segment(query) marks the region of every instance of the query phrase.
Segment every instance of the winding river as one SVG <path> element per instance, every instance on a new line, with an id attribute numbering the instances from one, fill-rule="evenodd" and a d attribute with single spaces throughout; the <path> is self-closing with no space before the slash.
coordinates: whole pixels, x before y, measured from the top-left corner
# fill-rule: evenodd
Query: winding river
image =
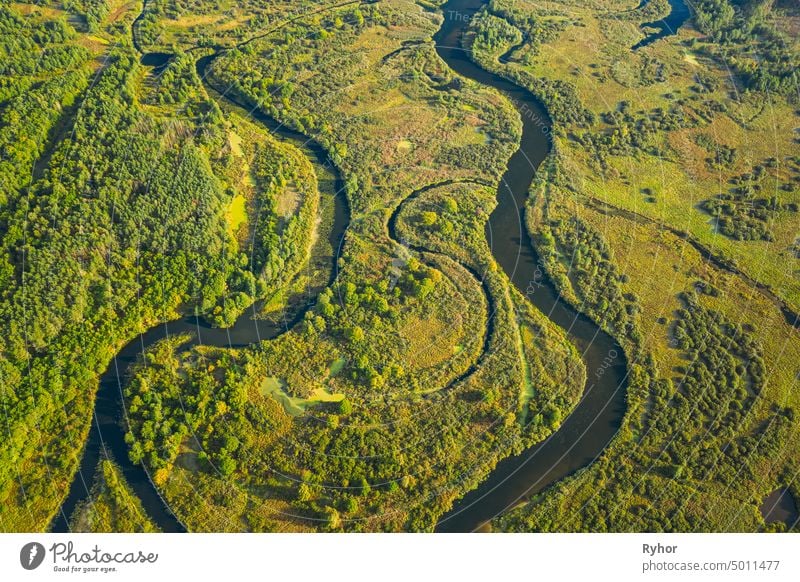
<path id="1" fill-rule="evenodd" d="M 463 497 L 438 523 L 436 532 L 469 532 L 483 529 L 491 519 L 550 485 L 593 462 L 616 434 L 626 410 L 627 365 L 623 351 L 611 337 L 591 320 L 574 309 L 562 298 L 549 280 L 542 280 L 540 264 L 529 234 L 524 225 L 524 207 L 536 170 L 550 152 L 550 119 L 542 105 L 531 93 L 508 80 L 476 65 L 462 46 L 462 37 L 473 17 L 487 2 L 483 0 L 451 0 L 443 6 L 444 22 L 434 38 L 437 52 L 449 67 L 458 74 L 500 91 L 514 104 L 522 119 L 523 129 L 520 147 L 510 159 L 497 194 L 498 204 L 487 224 L 486 235 L 494 257 L 518 289 L 542 312 L 566 332 L 568 338 L 580 351 L 587 370 L 587 381 L 581 400 L 557 431 L 544 441 L 515 456 L 501 461 L 480 486 Z"/>
<path id="2" fill-rule="evenodd" d="M 74 478 L 67 497 L 51 525 L 53 532 L 68 532 L 70 519 L 78 503 L 88 498 L 100 458 L 112 458 L 121 468 L 124 476 L 140 500 L 149 517 L 163 532 L 185 532 L 185 526 L 177 519 L 161 496 L 143 465 L 132 463 L 128 456 L 128 447 L 124 439 L 127 422 L 123 405 L 123 389 L 128 368 L 151 346 L 162 339 L 180 334 L 191 334 L 192 338 L 182 349 L 198 345 L 239 348 L 277 337 L 295 326 L 316 301 L 316 293 L 294 309 L 292 316 L 278 324 L 253 318 L 260 310 L 261 303 L 256 304 L 237 319 L 233 326 L 224 329 L 212 327 L 201 318 L 191 315 L 153 327 L 131 341 L 119 351 L 100 378 L 92 423 L 79 469 Z M 198 59 L 197 70 L 210 94 L 226 99 L 235 106 L 245 108 L 253 120 L 265 126 L 274 136 L 297 147 L 310 159 L 320 182 L 321 208 L 332 206 L 333 224 L 326 236 L 333 254 L 323 259 L 330 267 L 329 285 L 337 276 L 337 262 L 335 258 L 342 244 L 349 221 L 349 210 L 344 193 L 344 181 L 322 146 L 259 111 L 246 106 L 233 96 L 217 90 L 206 81 L 206 69 L 223 51 Z M 172 55 L 165 53 L 149 53 L 142 56 L 142 64 L 153 68 L 155 74 L 163 70 Z M 134 33 L 134 46 L 141 51 Z M 324 176 L 330 177 L 326 188 Z"/>
<path id="3" fill-rule="evenodd" d="M 550 281 L 542 280 L 539 262 L 523 220 L 524 206 L 535 172 L 550 150 L 548 115 L 532 94 L 509 81 L 474 64 L 460 46 L 461 37 L 475 13 L 486 4 L 486 0 L 452 0 L 443 6 L 445 19 L 434 39 L 440 56 L 454 72 L 500 91 L 514 103 L 524 123 L 520 148 L 510 159 L 498 192 L 498 204 L 487 225 L 487 238 L 494 256 L 516 287 L 558 326 L 565 330 L 569 339 L 580 351 L 587 369 L 587 381 L 581 401 L 552 436 L 518 455 L 501 461 L 481 485 L 461 499 L 438 523 L 436 531 L 476 531 L 497 515 L 548 486 L 590 464 L 601 453 L 619 429 L 625 410 L 626 374 L 627 364 L 622 350 L 607 333 L 564 301 Z M 242 347 L 280 335 L 293 327 L 316 300 L 311 296 L 295 312 L 293 317 L 277 325 L 253 318 L 258 305 L 240 317 L 230 329 L 212 328 L 200 318 L 192 315 L 153 327 L 121 348 L 101 377 L 92 422 L 81 463 L 51 530 L 58 532 L 70 531 L 68 522 L 77 504 L 88 497 L 99 459 L 111 456 L 121 467 L 123 474 L 152 520 L 165 532 L 185 531 L 152 482 L 145 468 L 130 462 L 124 436 L 126 423 L 123 401 L 123 388 L 127 369 L 155 342 L 175 334 L 192 333 L 192 340 L 185 348 L 201 344 L 222 347 Z M 333 173 L 334 186 L 326 196 L 333 206 L 334 220 L 327 239 L 332 249 L 329 283 L 337 277 L 335 253 L 342 246 L 350 212 L 343 194 L 343 181 L 322 147 L 307 137 L 291 130 L 252 107 L 245 107 L 254 120 L 278 137 L 302 149 L 319 172 Z M 198 59 L 197 70 L 211 94 L 244 108 L 237 98 L 215 88 L 206 81 L 206 69 L 223 51 Z M 170 54 L 153 53 L 143 56 L 143 63 L 157 68 L 165 66 Z M 389 226 L 392 234 L 398 207 Z M 531 294 L 530 282 L 538 284 Z M 134 45 L 141 50 L 134 33 Z"/>

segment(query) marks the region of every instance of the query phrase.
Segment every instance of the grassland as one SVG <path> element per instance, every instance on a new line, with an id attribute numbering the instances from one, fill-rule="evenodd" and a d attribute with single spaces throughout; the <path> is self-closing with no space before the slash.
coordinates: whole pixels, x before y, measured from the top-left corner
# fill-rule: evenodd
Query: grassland
<path id="1" fill-rule="evenodd" d="M 294 18 L 308 21 L 308 15 L 317 12 L 325 12 L 336 5 L 359 4 L 350 0 L 330 0 L 323 2 L 280 0 L 276 2 L 218 0 L 213 2 L 174 0 L 162 2 L 150 2 L 139 27 L 139 32 L 149 48 L 162 51 L 199 46 L 222 46 L 229 47 L 278 30 Z"/>
<path id="2" fill-rule="evenodd" d="M 339 9 L 286 26 L 279 35 L 266 37 L 221 57 L 210 70 L 214 86 L 230 87 L 235 94 L 324 144 L 345 177 L 352 216 L 335 285 L 323 293 L 301 326 L 261 346 L 235 351 L 197 348 L 183 353 L 179 342 L 163 344 L 138 368 L 128 389 L 135 455 L 151 467 L 170 505 L 191 530 L 428 530 L 459 495 L 476 485 L 498 460 L 550 434 L 578 399 L 585 373 L 576 352 L 543 316 L 526 308 L 495 264 L 484 241 L 483 225 L 494 203 L 493 189 L 480 184 L 496 181 L 520 131 L 512 109 L 498 94 L 468 83 L 460 91 L 444 89 L 453 79 L 428 42 L 438 23 L 412 2 L 397 1 Z M 420 225 L 419 214 L 442 202 L 448 210 L 434 228 Z M 397 241 L 387 229 L 388 218 L 397 211 Z M 177 398 L 190 407 L 188 426 L 182 422 Z M 164 425 L 177 432 L 166 441 L 160 437 Z M 420 195 L 398 207 L 415 191 Z"/>
<path id="3" fill-rule="evenodd" d="M 483 228 L 496 203 L 496 185 L 520 138 L 520 116 L 505 96 L 452 74 L 430 40 L 442 21 L 435 2 L 247 2 L 179 0 L 149 3 L 136 28 L 142 50 L 175 55 L 158 73 L 140 63 L 130 32 L 141 3 L 114 1 L 0 3 L 0 398 L 4 439 L 0 451 L 0 530 L 47 530 L 75 472 L 90 423 L 98 377 L 121 346 L 152 325 L 193 311 L 214 325 L 227 326 L 253 304 L 263 305 L 261 316 L 279 320 L 298 296 L 318 298 L 300 323 L 274 339 L 238 349 L 186 345 L 185 335 L 156 343 L 133 368 L 125 388 L 131 462 L 145 464 L 172 509 L 191 531 L 426 531 L 501 460 L 549 436 L 576 405 L 589 371 L 563 333 L 513 289 L 488 249 Z M 753 531 L 783 527 L 763 522 L 758 503 L 777 487 L 798 488 L 797 365 L 800 348 L 792 315 L 799 312 L 800 155 L 797 98 L 790 92 L 797 45 L 780 39 L 796 31 L 799 15 L 787 1 L 731 19 L 709 18 L 726 0 L 698 1 L 696 18 L 675 34 L 634 52 L 643 24 L 666 14 L 665 0 L 638 9 L 636 0 L 492 0 L 464 42 L 476 62 L 527 87 L 541 99 L 553 118 L 553 151 L 532 187 L 526 220 L 544 264 L 565 298 L 616 337 L 630 361 L 628 410 L 619 434 L 598 461 L 492 523 L 505 531 Z M 101 461 L 90 498 L 71 515 L 73 529 L 84 531 L 151 531 L 155 529 L 114 462 Z M 303 147 L 272 134 L 248 109 L 260 111 L 322 146 L 345 187 L 337 193 L 334 173 Z M 346 196 L 350 220 L 341 250 L 329 241 L 335 196 Z M 214 48 L 227 48 L 207 70 L 210 82 L 248 107 L 234 106 L 197 77 L 196 61 Z M 334 261 L 338 279 L 325 289 Z"/>
<path id="4" fill-rule="evenodd" d="M 641 38 L 638 19 L 607 2 L 588 7 L 568 2 L 549 3 L 547 9 L 529 2 L 497 0 L 475 25 L 471 44 L 476 61 L 531 88 L 553 112 L 555 149 L 532 193 L 528 223 L 552 274 L 566 296 L 615 334 L 632 359 L 632 377 L 626 422 L 616 440 L 598 463 L 494 523 L 495 529 L 623 531 L 661 530 L 750 531 L 766 527 L 757 509 L 762 499 L 779 485 L 796 482 L 797 427 L 795 422 L 798 339 L 794 321 L 799 299 L 794 242 L 798 226 L 797 103 L 777 93 L 755 93 L 708 51 L 713 41 L 687 24 L 675 35 L 633 52 L 630 47 Z M 707 366 L 721 366 L 720 357 L 728 359 L 728 380 L 715 379 Z M 504 65 L 497 59 L 522 36 L 527 40 Z M 731 393 L 719 394 L 720 383 L 733 387 L 737 403 L 726 404 Z M 680 335 L 687 325 L 692 329 L 690 345 Z"/>

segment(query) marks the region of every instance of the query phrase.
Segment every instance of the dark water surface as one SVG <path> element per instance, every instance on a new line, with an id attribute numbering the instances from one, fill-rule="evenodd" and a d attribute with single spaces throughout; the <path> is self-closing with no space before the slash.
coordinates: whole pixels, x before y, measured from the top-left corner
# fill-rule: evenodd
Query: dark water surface
<path id="1" fill-rule="evenodd" d="M 500 91 L 513 102 L 523 121 L 523 131 L 520 148 L 510 160 L 497 195 L 498 205 L 489 220 L 486 235 L 494 256 L 517 288 L 541 311 L 566 332 L 569 339 L 580 351 L 587 370 L 587 381 L 581 401 L 553 436 L 518 455 L 501 461 L 482 484 L 463 498 L 440 520 L 435 530 L 443 532 L 468 532 L 478 530 L 494 517 L 521 501 L 593 462 L 616 434 L 626 410 L 627 365 L 623 351 L 612 338 L 587 317 L 579 313 L 565 302 L 543 272 L 523 220 L 524 207 L 535 172 L 550 151 L 550 118 L 541 104 L 531 93 L 511 82 L 474 64 L 468 53 L 461 48 L 461 38 L 472 17 L 486 2 L 482 0 L 452 0 L 443 6 L 445 21 L 434 38 L 438 55 L 458 74 Z"/>
<path id="2" fill-rule="evenodd" d="M 688 5 L 685 0 L 668 0 L 672 10 L 664 19 L 642 24 L 642 28 L 651 28 L 656 30 L 648 35 L 642 40 L 633 46 L 631 50 L 637 50 L 667 36 L 675 35 L 680 27 L 690 18 L 691 12 Z M 649 0 L 643 0 L 639 6 L 642 7 L 649 3 Z"/>
<path id="3" fill-rule="evenodd" d="M 517 288 L 541 311 L 567 332 L 570 341 L 580 350 L 589 377 L 581 401 L 555 434 L 522 454 L 502 461 L 482 484 L 456 504 L 437 526 L 437 531 L 474 531 L 509 507 L 592 462 L 601 453 L 618 429 L 625 411 L 626 363 L 622 349 L 600 327 L 565 303 L 543 273 L 522 220 L 524 205 L 535 172 L 550 150 L 550 118 L 539 102 L 527 91 L 506 80 L 475 65 L 460 47 L 460 38 L 471 17 L 486 3 L 481 0 L 452 0 L 444 6 L 445 22 L 435 37 L 438 53 L 456 73 L 497 89 L 511 99 L 523 119 L 523 132 L 520 149 L 511 157 L 498 194 L 498 205 L 487 226 L 487 237 L 495 257 Z M 297 323 L 316 298 L 310 298 L 292 319 L 277 324 L 252 319 L 259 306 L 252 307 L 229 329 L 212 328 L 199 317 L 190 316 L 152 328 L 126 345 L 112 361 L 100 381 L 92 424 L 79 470 L 71 485 L 69 494 L 53 524 L 53 532 L 68 531 L 68 520 L 78 503 L 87 498 L 100 456 L 114 458 L 150 517 L 164 531 L 173 532 L 185 529 L 163 501 L 145 469 L 130 462 L 124 436 L 126 424 L 122 393 L 127 368 L 153 343 L 176 334 L 190 333 L 194 337 L 185 348 L 200 344 L 222 347 L 242 347 L 280 335 Z M 323 148 L 303 135 L 286 128 L 258 110 L 246 106 L 252 117 L 273 133 L 303 149 L 318 170 L 335 174 L 333 226 L 327 239 L 334 250 L 339 250 L 350 218 L 343 192 L 342 180 Z M 172 56 L 162 52 L 143 55 L 142 63 L 162 71 Z M 213 94 L 243 108 L 237 98 L 205 83 Z M 202 79 L 209 65 L 220 53 L 201 58 L 196 65 Z M 336 278 L 335 251 L 329 283 Z"/>
<path id="4" fill-rule="evenodd" d="M 796 500 L 790 491 L 785 488 L 781 488 L 774 491 L 764 499 L 760 509 L 764 520 L 768 523 L 783 522 L 789 530 L 800 522 L 800 513 Z"/>
<path id="5" fill-rule="evenodd" d="M 168 53 L 147 53 L 142 56 L 140 61 L 142 65 L 152 68 L 152 74 L 157 76 L 163 73 L 175 55 Z"/>
<path id="6" fill-rule="evenodd" d="M 69 493 L 52 525 L 52 532 L 69 532 L 68 521 L 78 503 L 88 498 L 98 462 L 102 458 L 111 458 L 121 467 L 125 478 L 141 501 L 148 516 L 165 532 L 185 531 L 184 527 L 167 506 L 142 465 L 133 464 L 128 457 L 128 446 L 124 440 L 127 421 L 123 404 L 123 389 L 128 368 L 153 344 L 168 337 L 188 333 L 193 337 L 182 349 L 198 345 L 239 348 L 276 337 L 290 329 L 299 322 L 316 301 L 315 294 L 304 298 L 303 305 L 295 306 L 294 315 L 282 322 L 276 323 L 252 318 L 260 309 L 260 304 L 256 304 L 241 316 L 232 327 L 224 329 L 212 327 L 201 318 L 192 315 L 153 327 L 126 345 L 114 358 L 100 379 L 93 419 L 80 467 L 70 487 Z M 337 277 L 337 257 L 349 220 L 349 209 L 344 194 L 344 185 L 340 175 L 321 146 L 251 107 L 245 107 L 251 118 L 266 127 L 273 135 L 298 147 L 312 161 L 320 183 L 320 194 L 331 199 L 321 200 L 321 205 L 333 204 L 333 224 L 327 239 L 334 254 L 328 258 L 330 269 L 329 285 Z M 143 54 L 142 64 L 153 68 L 153 75 L 163 70 L 173 56 L 165 53 Z M 207 66 L 219 55 L 215 54 L 199 59 L 197 66 L 199 76 L 204 79 Z M 235 98 L 206 85 L 219 98 L 224 98 L 240 108 L 246 106 Z M 333 182 L 327 189 L 323 184 L 325 176 L 330 176 Z"/>

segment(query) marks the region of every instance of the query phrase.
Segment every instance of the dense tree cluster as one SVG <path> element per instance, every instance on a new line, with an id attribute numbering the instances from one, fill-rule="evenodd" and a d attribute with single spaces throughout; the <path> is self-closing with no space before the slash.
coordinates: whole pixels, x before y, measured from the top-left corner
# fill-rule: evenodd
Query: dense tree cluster
<path id="1" fill-rule="evenodd" d="M 704 46 L 712 55 L 721 59 L 743 77 L 748 87 L 754 90 L 774 92 L 791 96 L 796 94 L 799 82 L 800 57 L 792 45 L 792 40 L 785 37 L 776 30 L 772 21 L 775 16 L 776 6 L 759 0 L 745 0 L 741 2 L 730 0 L 700 0 L 693 5 L 695 22 L 700 30 L 708 35 L 714 44 Z"/>
<path id="2" fill-rule="evenodd" d="M 89 423 L 96 376 L 105 368 L 114 346 L 123 343 L 145 323 L 173 316 L 181 306 L 217 300 L 247 267 L 236 262 L 224 224 L 225 199 L 205 149 L 214 137 L 188 119 L 171 124 L 140 111 L 136 95 L 143 72 L 133 51 L 125 44 L 110 50 L 92 84 L 88 84 L 90 69 L 76 68 L 80 61 L 36 59 L 57 53 L 50 49 L 77 39 L 75 31 L 61 19 L 41 22 L 34 16 L 21 18 L 3 4 L 0 17 L 9 34 L 2 34 L 4 99 L 0 107 L 0 147 L 2 151 L 3 205 L 0 209 L 3 236 L 0 257 L 0 311 L 3 315 L 0 361 L 5 433 L 9 435 L 0 451 L 0 498 L 24 501 L 3 504 L 4 521 L 19 529 L 43 529 L 52 515 L 74 469 Z M 15 87 L 18 76 L 55 68 L 63 73 L 49 80 L 36 78 Z M 59 52 L 87 59 L 86 49 L 77 47 Z"/>
<path id="3" fill-rule="evenodd" d="M 126 388 L 126 397 L 130 400 L 129 413 L 135 420 L 135 433 L 128 433 L 131 460 L 135 463 L 145 462 L 154 472 L 154 479 L 158 485 L 163 485 L 171 465 L 177 457 L 185 440 L 192 436 L 202 447 L 200 461 L 209 463 L 220 471 L 223 476 L 229 476 L 236 468 L 234 457 L 240 444 L 237 438 L 212 429 L 215 424 L 224 425 L 238 421 L 247 421 L 243 415 L 252 408 L 256 415 L 258 407 L 247 407 L 248 395 L 244 386 L 232 381 L 220 390 L 215 388 L 212 375 L 206 373 L 213 371 L 213 364 L 188 367 L 186 372 L 190 374 L 185 386 L 179 386 L 172 367 L 161 368 L 187 338 L 179 337 L 161 342 L 144 360 L 145 372 L 134 376 Z M 262 425 L 266 435 L 272 433 L 272 424 L 266 416 Z M 227 374 L 234 375 L 236 370 L 229 370 Z M 231 433 L 240 433 L 227 427 Z"/>
<path id="4" fill-rule="evenodd" d="M 566 282 L 577 292 L 581 302 L 581 310 L 591 315 L 607 329 L 623 333 L 627 340 L 633 343 L 641 342 L 641 332 L 632 322 L 632 317 L 639 311 L 635 298 L 623 293 L 621 283 L 626 280 L 625 275 L 620 274 L 611 256 L 609 248 L 601 236 L 576 217 L 563 218 L 554 216 L 544 228 L 538 227 L 540 233 L 537 247 L 552 273 Z"/>
<path id="5" fill-rule="evenodd" d="M 705 149 L 711 156 L 706 159 L 707 166 L 711 169 L 720 171 L 731 167 L 736 159 L 736 149 L 717 142 L 710 136 L 706 134 L 698 134 L 696 137 L 696 143 Z"/>
<path id="6" fill-rule="evenodd" d="M 519 30 L 513 26 L 506 20 L 495 16 L 485 11 L 479 13 L 474 24 L 476 30 L 473 45 L 479 50 L 483 50 L 492 53 L 503 52 L 511 46 L 518 44 L 521 40 L 522 36 Z"/>
<path id="7" fill-rule="evenodd" d="M 88 32 L 96 32 L 109 12 L 108 0 L 64 0 L 63 5 L 66 10 L 81 17 L 85 21 Z"/>
<path id="8" fill-rule="evenodd" d="M 2 176 L 0 183 L 0 204 L 12 198 L 15 191 L 29 184 L 33 172 L 42 169 L 34 166 L 47 149 L 49 136 L 57 122 L 68 123 L 68 113 L 78 96 L 86 86 L 88 79 L 87 70 L 66 73 L 54 79 L 43 81 L 30 88 L 23 94 L 17 96 L 4 103 L 0 112 L 0 172 Z"/>
<path id="9" fill-rule="evenodd" d="M 635 155 L 638 151 L 660 156 L 662 147 L 660 139 L 664 132 L 697 127 L 707 124 L 719 110 L 719 104 L 715 101 L 702 102 L 695 98 L 680 98 L 673 101 L 668 108 L 656 107 L 649 111 L 633 111 L 629 101 L 621 101 L 616 110 L 603 113 L 602 118 L 605 126 L 595 127 L 573 137 L 577 143 L 593 152 L 595 158 L 606 168 L 609 156 Z"/>
<path id="10" fill-rule="evenodd" d="M 473 329 L 485 324 L 482 317 L 482 299 L 464 273 L 452 273 L 453 266 L 445 263 L 435 268 L 410 255 L 403 260 L 384 277 L 374 283 L 343 282 L 321 294 L 314 312 L 324 320 L 308 318 L 316 333 L 324 331 L 341 341 L 351 363 L 348 369 L 351 381 L 368 389 L 367 395 L 378 389 L 410 391 L 429 391 L 446 383 L 466 367 L 468 361 L 482 345 L 480 334 L 475 337 L 462 336 L 466 329 Z M 437 366 L 418 366 L 427 358 L 422 354 L 415 355 L 420 361 L 414 363 L 413 369 L 421 368 L 417 373 L 411 373 L 403 363 L 402 350 L 397 348 L 411 339 L 397 333 L 407 321 L 427 321 L 433 326 L 458 305 L 474 312 L 467 316 L 451 315 L 456 321 L 447 321 L 448 333 L 437 340 L 445 343 L 447 335 L 454 333 L 463 341 L 463 351 Z M 442 269 L 464 286 L 459 296 L 443 276 Z"/>

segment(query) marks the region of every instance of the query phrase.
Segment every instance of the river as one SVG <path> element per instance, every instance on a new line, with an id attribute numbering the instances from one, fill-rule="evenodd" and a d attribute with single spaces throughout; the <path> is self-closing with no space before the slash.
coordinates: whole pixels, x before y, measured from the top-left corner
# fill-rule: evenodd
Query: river
<path id="1" fill-rule="evenodd" d="M 542 279 L 538 257 L 524 223 L 524 206 L 536 171 L 551 149 L 550 133 L 551 121 L 542 104 L 528 91 L 507 80 L 476 65 L 461 47 L 461 38 L 476 12 L 486 4 L 486 0 L 451 0 L 443 6 L 444 22 L 434 37 L 438 54 L 452 70 L 462 76 L 498 90 L 514 104 L 524 122 L 520 147 L 510 159 L 497 194 L 498 204 L 487 225 L 486 235 L 494 257 L 520 292 L 552 321 L 566 332 L 568 339 L 580 350 L 587 372 L 587 381 L 581 400 L 555 433 L 544 441 L 515 456 L 502 460 L 479 487 L 466 495 L 439 521 L 436 530 L 443 532 L 469 532 L 484 529 L 489 520 L 543 489 L 593 462 L 615 435 L 620 426 L 626 409 L 627 365 L 622 348 L 591 320 L 578 312 L 565 301 L 547 278 Z"/>
<path id="2" fill-rule="evenodd" d="M 509 81 L 474 64 L 460 46 L 460 39 L 472 16 L 487 2 L 480 0 L 451 0 L 444 7 L 445 20 L 434 38 L 440 57 L 458 74 L 500 91 L 514 103 L 524 123 L 520 147 L 510 160 L 498 191 L 498 204 L 487 225 L 486 234 L 494 256 L 514 284 L 540 310 L 567 333 L 568 339 L 579 349 L 587 369 L 587 382 L 580 402 L 555 433 L 541 443 L 499 463 L 479 487 L 465 496 L 440 520 L 436 531 L 475 531 L 511 506 L 593 462 L 615 435 L 625 412 L 626 375 L 627 365 L 623 351 L 607 333 L 564 301 L 550 281 L 541 277 L 538 259 L 523 220 L 524 205 L 535 172 L 550 150 L 549 130 L 552 124 L 545 110 L 532 94 Z M 241 316 L 230 329 L 212 328 L 200 318 L 192 315 L 153 327 L 121 348 L 101 377 L 91 426 L 80 467 L 51 529 L 56 532 L 69 531 L 68 519 L 79 502 L 87 498 L 101 456 L 114 458 L 151 519 L 165 532 L 185 531 L 184 525 L 176 518 L 158 492 L 144 467 L 130 462 L 124 437 L 126 424 L 123 391 L 127 369 L 155 342 L 175 334 L 191 333 L 194 339 L 183 349 L 200 344 L 222 347 L 242 347 L 280 335 L 294 326 L 315 301 L 314 295 L 288 320 L 278 325 L 254 319 L 258 304 Z M 248 106 L 251 116 L 278 137 L 301 148 L 319 171 L 333 171 L 336 183 L 332 197 L 335 218 L 327 239 L 334 252 L 341 247 L 350 217 L 341 179 L 322 146 Z M 223 51 L 198 59 L 197 70 L 210 93 L 239 107 L 245 106 L 233 96 L 211 87 L 205 79 L 207 68 Z M 143 56 L 142 62 L 157 69 L 164 66 L 171 55 L 153 52 Z M 330 256 L 330 283 L 336 278 L 336 261 Z M 530 294 L 529 283 L 536 282 L 536 290 Z"/>
<path id="3" fill-rule="evenodd" d="M 146 468 L 130 461 L 124 437 L 127 424 L 123 402 L 123 389 L 128 368 L 153 344 L 167 337 L 188 333 L 193 337 L 182 349 L 198 345 L 239 348 L 276 337 L 295 326 L 316 301 L 316 291 L 301 299 L 301 304 L 295 306 L 290 317 L 278 324 L 254 318 L 261 304 L 257 303 L 238 318 L 231 328 L 213 328 L 200 317 L 188 315 L 179 320 L 163 323 L 148 330 L 125 345 L 112 360 L 100 379 L 92 422 L 79 470 L 74 477 L 67 497 L 51 525 L 52 532 L 69 532 L 69 521 L 78 503 L 88 498 L 100 458 L 112 458 L 121 468 L 125 478 L 141 501 L 146 513 L 161 530 L 167 532 L 185 531 L 183 524 L 175 517 L 152 482 Z M 277 122 L 260 111 L 247 107 L 251 117 L 280 139 L 296 146 L 310 159 L 320 182 L 321 207 L 332 206 L 333 224 L 326 236 L 332 255 L 322 258 L 330 269 L 329 285 L 337 277 L 337 262 L 335 258 L 340 250 L 349 221 L 349 209 L 344 193 L 344 183 L 338 171 L 321 145 Z M 164 53 L 149 53 L 142 57 L 142 64 L 153 68 L 152 74 L 163 70 L 172 55 Z M 205 80 L 206 67 L 222 52 L 200 58 L 197 64 L 199 77 Z M 245 105 L 231 95 L 223 95 L 232 104 L 241 108 Z M 219 99 L 224 98 L 222 94 L 206 83 L 207 90 Z M 331 177 L 329 187 L 324 187 L 322 178 L 327 175 Z"/>

